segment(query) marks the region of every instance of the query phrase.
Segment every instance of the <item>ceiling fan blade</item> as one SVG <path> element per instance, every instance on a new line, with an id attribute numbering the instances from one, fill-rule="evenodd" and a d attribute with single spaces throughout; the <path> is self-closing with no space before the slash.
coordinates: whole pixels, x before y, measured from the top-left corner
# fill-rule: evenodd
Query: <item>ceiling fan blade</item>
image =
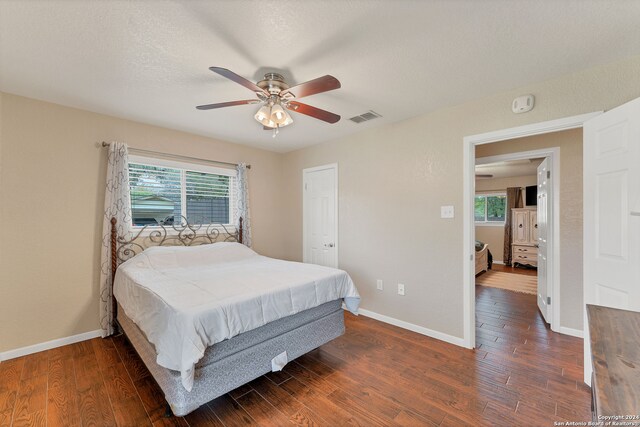
<path id="1" fill-rule="evenodd" d="M 253 100 L 243 100 L 220 103 L 203 105 L 201 105 L 196 107 L 197 109 L 202 110 L 207 110 L 227 107 L 241 105 L 252 104 L 256 104 L 261 102 L 255 99 Z"/>
<path id="2" fill-rule="evenodd" d="M 330 75 L 325 75 L 325 76 L 294 86 L 281 92 L 281 96 L 290 93 L 297 98 L 300 98 L 312 95 L 337 89 L 341 87 L 340 82 L 334 77 Z"/>
<path id="3" fill-rule="evenodd" d="M 263 93 L 269 97 L 269 93 L 265 90 L 261 88 L 254 83 L 242 77 L 227 69 L 218 67 L 210 67 L 209 69 L 214 72 L 235 82 L 255 92 Z"/>
<path id="4" fill-rule="evenodd" d="M 342 118 L 339 115 L 305 104 L 297 102 L 289 102 L 287 106 L 289 110 L 309 116 L 332 124 L 337 122 Z"/>

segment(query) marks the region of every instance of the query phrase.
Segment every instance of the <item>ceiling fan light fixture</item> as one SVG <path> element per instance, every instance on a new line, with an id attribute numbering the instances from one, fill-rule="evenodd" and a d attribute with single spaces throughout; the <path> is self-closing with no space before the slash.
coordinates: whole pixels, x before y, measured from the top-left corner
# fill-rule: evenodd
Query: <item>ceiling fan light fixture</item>
<path id="1" fill-rule="evenodd" d="M 285 122 L 287 113 L 285 111 L 279 103 L 275 103 L 272 108 L 271 111 L 271 120 L 280 125 L 281 125 Z"/>
<path id="2" fill-rule="evenodd" d="M 284 113 L 284 121 L 278 125 L 281 127 L 287 126 L 293 123 L 293 119 L 290 114 L 287 113 L 289 112 L 283 111 Z"/>
<path id="3" fill-rule="evenodd" d="M 254 116 L 255 120 L 259 122 L 265 126 L 274 127 L 272 126 L 276 124 L 271 120 L 271 108 L 267 103 L 260 108 Z"/>

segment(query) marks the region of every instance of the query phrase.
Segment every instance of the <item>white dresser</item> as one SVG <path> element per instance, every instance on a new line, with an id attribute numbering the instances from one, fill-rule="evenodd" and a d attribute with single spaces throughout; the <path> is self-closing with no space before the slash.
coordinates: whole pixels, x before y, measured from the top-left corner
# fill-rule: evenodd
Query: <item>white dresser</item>
<path id="1" fill-rule="evenodd" d="M 538 250 L 537 245 L 538 237 L 537 208 L 534 207 L 530 208 L 516 208 L 512 209 L 512 264 L 528 265 L 533 267 L 537 267 L 537 258 Z"/>

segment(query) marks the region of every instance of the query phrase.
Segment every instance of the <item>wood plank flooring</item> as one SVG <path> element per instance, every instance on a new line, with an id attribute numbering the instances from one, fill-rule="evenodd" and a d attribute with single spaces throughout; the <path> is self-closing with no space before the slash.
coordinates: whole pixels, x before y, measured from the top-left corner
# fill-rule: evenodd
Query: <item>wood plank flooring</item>
<path id="1" fill-rule="evenodd" d="M 370 319 L 346 314 L 347 331 L 345 335 L 288 364 L 282 372 L 268 374 L 213 401 L 185 417 L 164 418 L 165 400 L 141 361 L 124 338 L 96 339 L 0 363 L 0 426 L 86 426 L 91 425 L 152 426 L 275 426 L 294 425 L 317 426 L 459 426 L 463 425 L 552 426 L 554 420 L 585 421 L 590 419 L 589 389 L 582 382 L 582 340 L 550 332 L 535 309 L 535 296 L 514 293 L 498 289 L 477 287 L 477 350 L 467 350 Z"/>
<path id="2" fill-rule="evenodd" d="M 537 269 L 528 267 L 518 266 L 519 267 L 508 266 L 501 264 L 495 264 L 495 262 L 492 266 L 492 271 L 502 271 L 516 274 L 520 274 L 530 276 L 537 276 Z"/>

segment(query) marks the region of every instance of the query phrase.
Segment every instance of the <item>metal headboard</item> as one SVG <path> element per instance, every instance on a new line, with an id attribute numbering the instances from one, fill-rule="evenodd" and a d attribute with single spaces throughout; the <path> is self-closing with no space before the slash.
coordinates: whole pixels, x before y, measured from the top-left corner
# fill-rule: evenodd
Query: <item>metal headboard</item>
<path id="1" fill-rule="evenodd" d="M 243 243 L 243 218 L 239 217 L 239 226 L 232 229 L 224 224 L 193 224 L 188 222 L 187 218 L 181 216 L 181 221 L 177 224 L 161 224 L 147 225 L 136 231 L 130 239 L 118 235 L 116 218 L 112 217 L 110 221 L 111 281 L 111 295 L 113 296 L 113 286 L 117 269 L 120 264 L 148 248 L 156 246 L 193 246 L 223 242 L 234 242 Z M 115 297 L 112 297 L 113 303 L 113 314 L 114 326 L 116 322 L 117 304 Z"/>

